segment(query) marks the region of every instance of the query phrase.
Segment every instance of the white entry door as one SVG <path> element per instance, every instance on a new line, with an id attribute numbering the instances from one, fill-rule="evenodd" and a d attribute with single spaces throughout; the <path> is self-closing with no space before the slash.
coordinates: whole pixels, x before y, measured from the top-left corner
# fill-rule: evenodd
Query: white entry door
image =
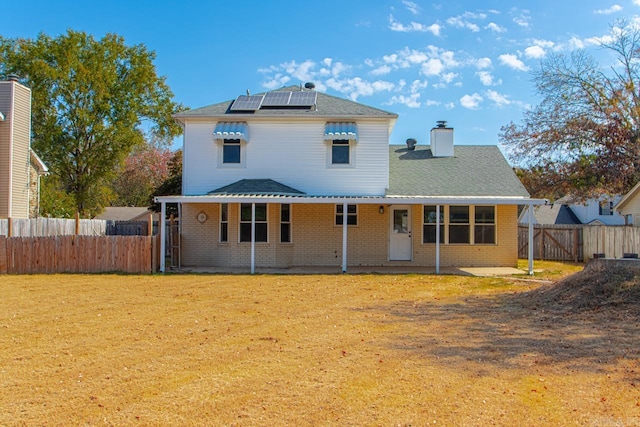
<path id="1" fill-rule="evenodd" d="M 392 206 L 390 213 L 390 223 L 389 260 L 412 260 L 412 248 L 411 213 L 410 206 Z"/>

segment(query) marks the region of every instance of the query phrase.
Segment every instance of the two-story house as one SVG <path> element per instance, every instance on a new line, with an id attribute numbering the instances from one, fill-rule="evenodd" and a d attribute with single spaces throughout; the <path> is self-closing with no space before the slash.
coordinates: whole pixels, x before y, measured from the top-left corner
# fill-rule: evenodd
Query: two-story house
<path id="1" fill-rule="evenodd" d="M 19 83 L 17 75 L 9 75 L 6 80 L 0 82 L 0 218 L 26 218 L 38 216 L 39 206 L 39 189 L 40 177 L 48 172 L 48 168 L 30 147 L 31 135 L 31 92 L 29 88 Z"/>
<path id="2" fill-rule="evenodd" d="M 310 83 L 305 88 L 293 86 L 257 95 L 244 95 L 232 100 L 175 114 L 175 118 L 184 124 L 183 179 L 182 195 L 157 197 L 164 219 L 167 202 L 180 205 L 180 259 L 183 266 L 216 267 L 245 267 L 255 272 L 255 267 L 334 266 L 345 272 L 349 266 L 429 266 L 517 266 L 517 206 L 544 203 L 530 197 L 496 146 L 454 146 L 454 131 L 443 122 L 432 128 L 430 146 L 409 138 L 406 145 L 389 145 L 389 138 L 398 115 L 316 91 Z M 161 239 L 161 252 L 165 252 L 165 239 Z"/>

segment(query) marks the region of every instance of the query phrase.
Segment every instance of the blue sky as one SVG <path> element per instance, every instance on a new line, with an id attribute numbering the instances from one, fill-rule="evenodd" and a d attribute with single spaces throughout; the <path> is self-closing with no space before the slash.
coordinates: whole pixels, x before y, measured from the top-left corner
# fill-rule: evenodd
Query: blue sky
<path id="1" fill-rule="evenodd" d="M 104 0 L 99 2 L 62 0 L 24 1 L 6 3 L 0 15 L 0 36 L 34 38 L 40 31 L 54 36 L 71 29 L 88 32 L 98 38 L 109 32 L 124 36 L 126 44 L 143 44 L 155 52 L 158 74 L 165 76 L 179 103 L 194 108 L 232 99 L 248 90 L 255 93 L 312 80 L 318 90 L 400 114 L 390 142 L 402 144 L 408 138 L 416 138 L 419 144 L 428 144 L 428 133 L 438 120 L 446 120 L 454 128 L 456 144 L 497 144 L 499 128 L 511 121 L 519 122 L 526 108 L 539 103 L 530 74 L 545 56 L 553 52 L 567 53 L 576 48 L 591 49 L 605 67 L 613 60 L 597 47 L 597 42 L 608 35 L 615 20 L 640 21 L 640 0 L 597 1 L 593 0 L 488 0 L 484 1 L 356 0 L 286 0 L 172 1 Z"/>

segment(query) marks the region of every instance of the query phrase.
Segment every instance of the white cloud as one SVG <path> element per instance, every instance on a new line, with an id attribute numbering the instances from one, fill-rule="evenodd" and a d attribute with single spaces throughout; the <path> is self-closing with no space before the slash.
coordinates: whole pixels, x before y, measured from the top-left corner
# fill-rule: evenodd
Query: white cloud
<path id="1" fill-rule="evenodd" d="M 441 60 L 436 58 L 431 58 L 422 64 L 421 69 L 421 74 L 429 76 L 438 75 L 444 70 L 444 66 Z"/>
<path id="2" fill-rule="evenodd" d="M 396 86 L 391 82 L 378 80 L 374 82 L 368 82 L 359 77 L 347 79 L 338 79 L 332 77 L 326 81 L 326 85 L 331 88 L 348 96 L 352 100 L 356 101 L 361 96 L 370 96 L 376 93 L 386 91 L 391 91 Z"/>
<path id="3" fill-rule="evenodd" d="M 409 96 L 401 95 L 396 96 L 392 96 L 390 100 L 384 104 L 388 105 L 401 104 L 405 105 L 410 108 L 418 108 L 421 106 L 421 102 L 419 101 L 420 95 L 419 93 L 414 93 Z"/>
<path id="4" fill-rule="evenodd" d="M 429 106 L 436 106 L 442 104 L 438 101 L 429 99 L 424 102 L 424 105 L 428 107 Z"/>
<path id="5" fill-rule="evenodd" d="M 480 71 L 476 72 L 476 74 L 479 78 L 479 79 L 484 86 L 493 86 L 502 84 L 502 80 L 494 81 L 494 77 L 493 76 L 490 72 L 486 71 Z"/>
<path id="6" fill-rule="evenodd" d="M 442 75 L 441 76 L 442 82 L 443 82 L 447 84 L 451 83 L 458 75 L 457 73 L 450 72 Z"/>
<path id="7" fill-rule="evenodd" d="M 344 72 L 345 71 L 351 70 L 351 66 L 345 65 L 345 64 L 341 62 L 337 62 L 335 63 L 334 63 L 331 69 L 331 74 L 334 76 L 338 76 Z"/>
<path id="8" fill-rule="evenodd" d="M 497 92 L 493 90 L 488 90 L 486 93 L 487 98 L 494 102 L 497 106 L 501 108 L 502 107 L 511 104 L 511 101 L 509 100 L 507 96 L 500 94 Z"/>
<path id="9" fill-rule="evenodd" d="M 491 68 L 492 66 L 492 62 L 490 58 L 484 57 L 485 58 L 481 58 L 476 61 L 476 66 L 478 69 L 482 69 Z"/>
<path id="10" fill-rule="evenodd" d="M 483 100 L 482 95 L 481 97 L 478 93 L 474 93 L 471 95 L 464 95 L 464 96 L 460 98 L 460 103 L 464 108 L 471 109 L 478 109 L 480 104 Z"/>
<path id="11" fill-rule="evenodd" d="M 390 73 L 391 71 L 391 67 L 388 65 L 385 64 L 371 71 L 371 74 L 376 76 L 381 75 L 385 75 Z"/>
<path id="12" fill-rule="evenodd" d="M 332 63 L 333 59 L 327 57 L 322 60 L 322 64 L 324 64 L 326 66 L 330 67 Z"/>
<path id="13" fill-rule="evenodd" d="M 524 51 L 525 56 L 529 58 L 540 59 L 546 56 L 546 52 L 542 47 L 538 45 L 534 45 L 534 46 L 527 47 Z"/>
<path id="14" fill-rule="evenodd" d="M 455 108 L 455 103 L 451 102 L 446 104 L 445 103 L 445 107 L 447 110 L 451 110 Z"/>
<path id="15" fill-rule="evenodd" d="M 633 4 L 639 6 L 640 6 L 640 0 L 633 0 Z"/>
<path id="16" fill-rule="evenodd" d="M 504 54 L 499 56 L 500 62 L 505 65 L 515 70 L 520 71 L 528 71 L 529 69 L 522 61 L 518 59 L 516 55 L 508 54 Z"/>
<path id="17" fill-rule="evenodd" d="M 602 14 L 606 15 L 611 14 L 622 11 L 623 10 L 622 6 L 618 5 L 619 4 L 615 4 L 610 7 L 606 9 L 602 9 L 596 10 L 593 12 L 596 14 Z"/>
<path id="18" fill-rule="evenodd" d="M 411 1 L 407 0 L 403 0 L 402 2 L 409 11 L 414 15 L 418 14 L 420 10 L 420 7 L 415 3 Z"/>
<path id="19" fill-rule="evenodd" d="M 438 37 L 440 34 L 440 25 L 434 24 L 427 26 L 424 24 L 412 21 L 407 25 L 403 24 L 399 22 L 394 19 L 393 15 L 389 15 L 389 27 L 392 31 L 401 32 L 430 32 Z"/>
<path id="20" fill-rule="evenodd" d="M 262 86 L 270 90 L 276 89 L 284 86 L 291 80 L 288 76 L 280 74 L 276 74 L 273 79 L 270 80 L 263 83 Z"/>
<path id="21" fill-rule="evenodd" d="M 410 90 L 412 94 L 415 93 L 419 92 L 419 91 L 428 87 L 428 83 L 425 79 L 425 81 L 418 80 L 414 80 L 411 85 Z"/>
<path id="22" fill-rule="evenodd" d="M 506 28 L 503 27 L 493 22 L 491 22 L 483 28 L 488 29 L 495 33 L 501 33 L 506 32 Z"/>
<path id="23" fill-rule="evenodd" d="M 518 15 L 513 18 L 513 22 L 517 24 L 519 26 L 523 28 L 528 29 L 530 28 L 530 24 L 531 18 L 529 12 L 529 10 L 525 9 L 519 11 L 515 8 L 511 10 L 510 14 L 514 15 L 514 14 L 518 13 Z"/>
<path id="24" fill-rule="evenodd" d="M 451 17 L 446 20 L 446 22 L 450 25 L 454 27 L 461 28 L 466 28 L 472 31 L 472 32 L 476 32 L 480 31 L 480 29 L 478 25 L 474 23 L 464 20 L 461 16 L 457 16 L 455 17 Z"/>

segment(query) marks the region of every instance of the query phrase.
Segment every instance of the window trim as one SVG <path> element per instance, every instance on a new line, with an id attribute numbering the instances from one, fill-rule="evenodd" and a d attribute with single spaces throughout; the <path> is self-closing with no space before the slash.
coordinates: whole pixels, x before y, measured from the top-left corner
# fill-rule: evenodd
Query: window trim
<path id="1" fill-rule="evenodd" d="M 246 168 L 246 151 L 246 141 L 242 139 L 236 138 L 226 138 L 222 139 L 218 139 L 218 168 Z M 228 163 L 224 161 L 224 154 L 225 144 L 229 144 L 226 146 L 239 146 L 240 154 L 240 162 L 234 163 Z M 228 141 L 235 141 L 232 143 Z"/>
<path id="2" fill-rule="evenodd" d="M 219 243 L 225 243 L 225 244 L 229 242 L 229 203 L 220 203 L 219 215 L 220 221 L 219 220 L 220 225 L 219 230 Z M 226 239 L 223 241 L 223 228 L 225 228 Z M 226 219 L 224 218 L 226 213 Z"/>
<path id="3" fill-rule="evenodd" d="M 354 204 L 347 204 L 347 225 L 350 227 L 358 227 L 358 215 L 359 211 L 358 206 L 360 205 Z M 343 204 L 336 204 L 334 208 L 334 227 L 342 227 L 343 225 L 342 221 L 338 223 L 338 217 L 344 217 L 344 213 L 337 212 L 338 210 L 343 208 Z M 349 224 L 349 218 L 355 218 L 355 224 Z M 355 212 L 349 212 L 350 207 L 355 207 Z"/>
<path id="4" fill-rule="evenodd" d="M 441 222 L 442 231 L 441 232 L 441 240 L 440 245 L 466 245 L 471 246 L 475 245 L 482 246 L 498 246 L 498 205 L 440 205 L 440 211 L 445 220 Z M 454 243 L 450 242 L 450 228 L 452 225 L 469 226 L 469 243 Z M 450 218 L 450 208 L 453 206 L 467 206 L 469 209 L 469 223 L 451 223 Z M 485 226 L 493 226 L 493 243 L 488 243 L 476 242 L 475 237 L 476 227 L 482 227 Z M 493 223 L 476 223 L 476 207 L 492 207 L 494 214 Z M 425 233 L 424 231 L 426 226 L 431 226 L 435 227 L 436 223 L 424 223 L 425 207 L 435 207 L 436 205 L 423 205 L 422 220 L 422 245 L 435 245 L 437 242 L 425 242 Z"/>
<path id="5" fill-rule="evenodd" d="M 249 208 L 251 208 L 252 203 L 239 203 L 238 221 L 238 243 L 251 243 L 251 239 L 249 236 L 249 240 L 242 240 L 242 225 L 247 224 L 251 225 L 251 219 L 242 221 L 242 209 L 243 205 L 249 205 Z M 266 224 L 266 241 L 256 240 L 255 241 L 256 244 L 269 244 L 269 203 L 255 203 L 256 207 L 256 212 L 259 205 L 265 205 L 265 220 L 261 221 L 255 220 L 256 227 L 259 224 Z"/>
<path id="6" fill-rule="evenodd" d="M 356 144 L 355 143 L 356 141 L 352 139 L 338 138 L 326 140 L 327 144 L 327 167 L 340 169 L 341 168 L 351 168 L 355 167 L 355 155 L 356 151 L 355 148 Z M 345 163 L 333 163 L 333 151 L 334 147 L 348 147 L 349 162 Z M 341 142 L 346 141 L 347 144 L 343 143 L 336 145 L 337 140 Z"/>
<path id="7" fill-rule="evenodd" d="M 293 244 L 291 218 L 292 220 L 292 212 L 293 204 L 283 203 L 280 206 L 280 231 L 279 242 L 282 244 Z M 289 241 L 282 241 L 282 229 L 283 225 L 288 226 L 288 231 Z M 283 211 L 282 206 L 288 206 L 288 220 L 286 221 L 283 220 Z"/>

